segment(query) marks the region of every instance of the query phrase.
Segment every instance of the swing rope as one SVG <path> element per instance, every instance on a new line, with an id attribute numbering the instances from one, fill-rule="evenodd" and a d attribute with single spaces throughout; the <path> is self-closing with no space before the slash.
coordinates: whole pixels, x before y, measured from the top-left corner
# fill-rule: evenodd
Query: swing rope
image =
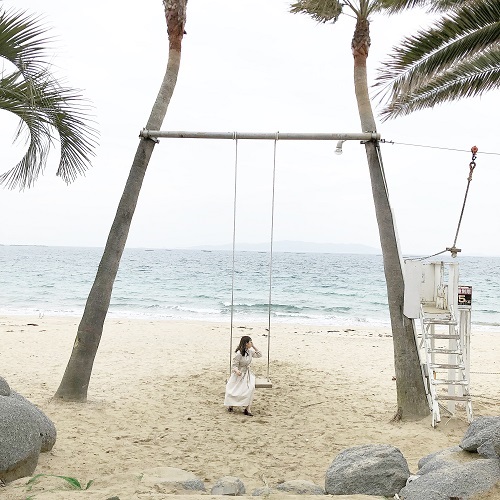
<path id="1" fill-rule="evenodd" d="M 269 289 L 268 312 L 268 340 L 267 373 L 267 378 L 269 381 L 270 359 L 271 324 L 272 293 L 273 259 L 273 251 L 274 229 L 274 219 L 275 197 L 276 162 L 276 157 L 277 143 L 279 136 L 279 132 L 277 132 L 274 142 L 273 157 L 273 168 L 272 191 L 271 225 L 270 244 L 269 278 Z"/>
<path id="2" fill-rule="evenodd" d="M 230 321 L 229 375 L 231 375 L 231 369 L 233 349 L 234 310 L 234 295 L 235 273 L 236 224 L 237 202 L 237 184 L 238 162 L 238 139 L 235 131 L 232 136 L 235 141 L 234 187 L 233 220 L 232 262 L 231 304 Z M 274 142 L 273 161 L 272 201 L 271 218 L 270 253 L 269 270 L 269 290 L 268 313 L 268 325 L 267 368 L 266 377 L 269 382 L 270 368 L 270 352 L 271 328 L 272 283 L 273 246 L 274 234 L 274 218 L 275 196 L 276 160 L 276 156 L 277 142 L 279 138 L 279 132 L 277 132 Z"/>
<path id="3" fill-rule="evenodd" d="M 233 329 L 234 305 L 234 290 L 235 268 L 235 247 L 236 225 L 236 212 L 237 190 L 237 181 L 238 159 L 238 141 L 236 133 L 235 131 L 232 136 L 235 141 L 235 154 L 234 177 L 234 193 L 233 216 L 233 230 L 232 253 L 232 274 L 231 297 L 230 326 L 229 370 L 229 377 L 231 374 L 232 365 Z"/>
<path id="4" fill-rule="evenodd" d="M 475 161 L 477 157 L 478 148 L 474 145 L 471 149 L 472 157 L 471 161 L 469 164 L 469 175 L 464 198 L 460 215 L 455 236 L 454 241 L 452 247 L 448 247 L 441 251 L 431 255 L 425 257 L 415 258 L 406 260 L 423 260 L 434 257 L 449 251 L 452 257 L 455 259 L 459 251 L 460 253 L 462 249 L 457 248 L 456 245 L 463 216 L 473 172 L 476 165 Z"/>

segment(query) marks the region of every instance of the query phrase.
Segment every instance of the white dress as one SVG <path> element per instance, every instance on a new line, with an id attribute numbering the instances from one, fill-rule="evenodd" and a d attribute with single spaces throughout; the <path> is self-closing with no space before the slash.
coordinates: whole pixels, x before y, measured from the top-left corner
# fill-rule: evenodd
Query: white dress
<path id="1" fill-rule="evenodd" d="M 255 376 L 250 370 L 250 365 L 253 357 L 258 358 L 262 357 L 262 353 L 250 347 L 244 357 L 238 350 L 233 358 L 232 365 L 231 375 L 226 385 L 224 406 L 247 406 L 251 405 L 255 388 Z M 240 376 L 236 375 L 236 370 L 241 372 Z"/>

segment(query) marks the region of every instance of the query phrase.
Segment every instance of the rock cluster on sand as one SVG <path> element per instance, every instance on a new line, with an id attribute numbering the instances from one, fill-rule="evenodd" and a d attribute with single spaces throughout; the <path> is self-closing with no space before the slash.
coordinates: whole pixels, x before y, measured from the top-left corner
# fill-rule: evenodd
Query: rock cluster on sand
<path id="1" fill-rule="evenodd" d="M 393 446 L 376 444 L 356 446 L 342 451 L 333 461 L 325 474 L 325 489 L 313 482 L 298 479 L 256 489 L 252 492 L 252 496 L 267 496 L 276 494 L 305 495 L 366 495 L 375 498 L 387 497 L 404 500 L 448 500 L 455 497 L 465 500 L 492 490 L 500 480 L 500 457 L 498 452 L 500 445 L 500 417 L 480 417 L 473 421 L 459 446 L 436 452 L 421 459 L 416 474 L 411 474 L 406 460 L 400 451 Z M 224 476 L 217 481 L 210 491 L 212 495 L 241 496 L 247 493 L 241 478 Z M 172 491 L 173 485 L 177 489 L 192 489 L 195 482 L 194 477 L 189 476 L 189 486 L 184 486 L 176 474 L 188 474 L 177 469 L 169 469 L 168 477 L 155 477 L 153 482 L 156 491 L 161 484 L 163 491 Z M 202 481 L 198 480 L 196 489 L 206 491 Z"/>
<path id="2" fill-rule="evenodd" d="M 428 500 L 438 500 L 456 497 L 465 500 L 479 494 L 484 494 L 491 490 L 500 480 L 500 417 L 479 417 L 472 422 L 459 445 L 427 456 L 421 459 L 418 464 L 419 468 L 413 481 L 400 491 L 399 496 L 402 500 L 419 500 L 424 497 Z"/>
<path id="3" fill-rule="evenodd" d="M 325 473 L 325 490 L 312 483 L 293 481 L 274 486 L 256 489 L 252 494 L 256 496 L 264 496 L 285 491 L 294 494 L 367 495 L 405 500 L 448 500 L 453 497 L 465 500 L 479 494 L 484 494 L 492 490 L 500 481 L 500 417 L 479 417 L 471 423 L 459 446 L 436 452 L 421 459 L 419 463 L 419 469 L 415 474 L 411 475 L 405 458 L 397 448 L 389 445 L 362 445 L 346 449 L 337 455 Z M 299 483 L 304 483 L 300 488 L 286 486 Z"/>
<path id="4" fill-rule="evenodd" d="M 438 451 L 422 458 L 418 464 L 419 470 L 412 475 L 405 458 L 399 449 L 391 445 L 371 444 L 351 447 L 344 450 L 335 457 L 326 471 L 324 487 L 301 478 L 270 484 L 252 491 L 251 496 L 292 495 L 364 495 L 368 498 L 391 498 L 403 500 L 448 500 L 452 498 L 471 499 L 500 489 L 500 417 L 478 417 L 471 423 L 458 446 Z M 39 452 L 50 450 L 55 443 L 56 433 L 54 425 L 41 411 L 20 395 L 11 390 L 7 382 L 0 376 L 0 481 L 9 482 L 32 475 L 37 465 Z M 120 489 L 127 483 L 129 490 L 145 495 L 152 492 L 159 494 L 178 494 L 183 493 L 206 494 L 207 490 L 204 481 L 191 472 L 171 467 L 154 467 L 132 475 L 127 473 L 119 478 L 109 475 L 96 479 L 89 489 L 109 493 L 105 498 L 120 497 Z M 241 478 L 232 476 L 221 476 L 209 490 L 212 495 L 238 496 L 249 495 Z M 54 491 L 53 477 L 46 477 L 30 485 L 32 494 Z M 20 479 L 11 484 L 24 492 L 27 479 Z M 59 491 L 63 486 L 54 489 Z"/>
<path id="5" fill-rule="evenodd" d="M 6 380 L 0 377 L 0 480 L 7 483 L 22 477 L 30 476 L 35 470 L 40 452 L 50 451 L 56 440 L 56 428 L 50 419 L 34 405 L 22 396 L 11 389 Z"/>
<path id="6" fill-rule="evenodd" d="M 403 500 L 448 500 L 452 498 L 468 499 L 491 490 L 500 480 L 500 458 L 498 454 L 491 456 L 492 450 L 498 450 L 499 441 L 500 417 L 479 417 L 472 423 L 459 446 L 437 452 L 420 459 L 418 473 L 411 475 L 405 458 L 397 448 L 389 445 L 362 445 L 346 449 L 336 456 L 325 475 L 325 489 L 312 482 L 298 479 L 254 489 L 251 496 L 287 495 L 345 495 L 345 497 L 361 495 L 365 498 L 391 498 Z M 189 472 L 166 467 L 145 471 L 138 479 L 138 490 L 143 491 L 144 486 L 163 493 L 206 492 L 204 482 Z M 213 495 L 238 496 L 247 495 L 243 481 L 239 477 L 225 476 L 217 480 L 209 492 Z"/>

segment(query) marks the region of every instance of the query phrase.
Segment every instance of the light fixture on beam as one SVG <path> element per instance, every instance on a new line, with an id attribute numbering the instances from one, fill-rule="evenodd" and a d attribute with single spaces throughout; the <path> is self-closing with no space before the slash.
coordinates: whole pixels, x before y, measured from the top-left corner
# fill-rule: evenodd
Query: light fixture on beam
<path id="1" fill-rule="evenodd" d="M 345 140 L 339 140 L 337 143 L 336 149 L 335 150 L 335 154 L 340 155 L 341 155 L 343 151 L 342 150 L 343 142 L 344 144 Z"/>

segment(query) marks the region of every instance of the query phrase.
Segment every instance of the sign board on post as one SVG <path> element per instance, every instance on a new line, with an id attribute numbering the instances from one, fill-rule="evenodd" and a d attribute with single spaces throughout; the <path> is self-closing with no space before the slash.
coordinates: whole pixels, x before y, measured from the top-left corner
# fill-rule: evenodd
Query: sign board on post
<path id="1" fill-rule="evenodd" d="M 472 286 L 459 286 L 458 289 L 458 306 L 471 306 L 472 302 Z"/>

